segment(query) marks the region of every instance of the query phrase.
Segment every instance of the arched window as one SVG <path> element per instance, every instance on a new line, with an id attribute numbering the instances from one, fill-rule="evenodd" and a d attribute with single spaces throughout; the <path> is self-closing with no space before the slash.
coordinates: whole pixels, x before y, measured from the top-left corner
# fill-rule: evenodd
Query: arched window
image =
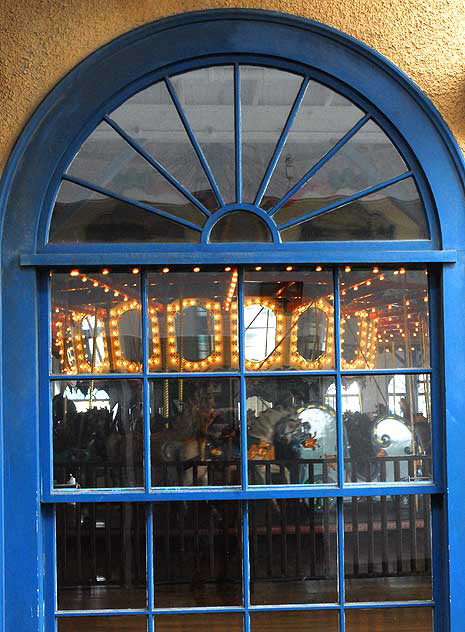
<path id="1" fill-rule="evenodd" d="M 205 626 L 257 632 L 299 626 L 333 631 L 390 630 L 395 625 L 432 632 L 460 613 L 446 606 L 459 589 L 442 545 L 459 559 L 461 550 L 446 524 L 460 512 L 453 504 L 446 515 L 446 492 L 444 450 L 457 436 L 444 423 L 443 369 L 451 369 L 441 350 L 442 295 L 451 292 L 457 235 L 465 234 L 463 220 L 447 215 L 463 202 L 462 182 L 449 138 L 420 94 L 384 60 L 344 36 L 306 21 L 261 12 L 219 11 L 172 18 L 123 37 L 93 55 L 60 84 L 32 121 L 8 166 L 4 189 L 4 359 L 14 368 L 4 376 L 5 409 L 15 422 L 4 427 L 8 463 L 6 557 L 26 548 L 5 589 L 20 604 L 39 604 L 23 630 L 199 630 Z M 24 485 L 21 513 L 12 512 L 14 489 Z M 17 612 L 7 611 L 8 625 L 19 621 Z M 453 398 L 446 410 L 459 410 Z"/>

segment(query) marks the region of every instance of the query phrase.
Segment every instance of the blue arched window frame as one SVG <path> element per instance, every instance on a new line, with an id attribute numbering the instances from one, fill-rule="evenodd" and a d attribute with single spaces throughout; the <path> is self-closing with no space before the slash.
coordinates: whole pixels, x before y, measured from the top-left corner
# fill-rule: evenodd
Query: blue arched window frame
<path id="1" fill-rule="evenodd" d="M 430 491 L 438 493 L 439 505 L 433 517 L 438 535 L 434 566 L 441 576 L 435 596 L 438 627 L 450 621 L 450 630 L 459 630 L 465 614 L 460 574 L 465 562 L 464 529 L 465 508 L 459 451 L 463 441 L 460 424 L 463 407 L 465 343 L 457 336 L 457 324 L 464 321 L 465 270 L 464 172 L 460 153 L 448 129 L 427 99 L 401 72 L 376 53 L 356 41 L 325 26 L 288 16 L 258 11 L 204 11 L 176 17 L 143 27 L 106 45 L 75 68 L 42 103 L 19 138 L 4 173 L 0 200 L 2 211 L 2 511 L 2 563 L 7 572 L 1 586 L 5 629 L 40 630 L 47 616 L 43 604 L 50 601 L 50 581 L 43 582 L 44 562 L 52 549 L 43 526 L 50 517 L 45 506 L 41 511 L 41 496 L 40 411 L 48 412 L 48 404 L 39 399 L 40 372 L 44 370 L 38 331 L 42 309 L 36 269 L 71 265 L 185 263 L 195 262 L 281 262 L 290 260 L 307 263 L 422 262 L 440 266 L 437 285 L 430 288 L 433 299 L 444 306 L 433 324 L 437 334 L 432 368 L 440 372 L 442 385 L 435 404 L 444 422 L 435 438 L 443 472 Z M 55 246 L 44 241 L 57 184 L 73 153 L 101 119 L 102 114 L 164 74 L 231 59 L 256 63 L 275 59 L 282 68 L 311 67 L 313 75 L 365 105 L 414 166 L 431 227 L 432 242 L 263 244 L 251 254 L 249 244 L 184 246 L 128 247 L 119 245 Z"/>

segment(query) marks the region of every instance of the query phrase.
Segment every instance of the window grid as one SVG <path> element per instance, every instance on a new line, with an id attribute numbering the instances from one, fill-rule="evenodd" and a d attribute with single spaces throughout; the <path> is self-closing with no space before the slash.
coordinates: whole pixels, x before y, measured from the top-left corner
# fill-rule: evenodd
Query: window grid
<path id="1" fill-rule="evenodd" d="M 51 626 L 60 618 L 86 616 L 147 616 L 148 632 L 155 630 L 155 615 L 223 612 L 244 613 L 244 631 L 250 631 L 250 613 L 257 612 L 329 610 L 339 612 L 339 631 L 345 632 L 345 610 L 356 609 L 434 607 L 435 600 L 396 602 L 345 602 L 344 544 L 344 497 L 431 494 L 433 523 L 439 520 L 434 494 L 442 494 L 440 480 L 434 475 L 432 483 L 403 483 L 358 485 L 345 483 L 342 405 L 342 379 L 344 375 L 432 374 L 435 369 L 402 369 L 345 370 L 341 368 L 339 267 L 333 266 L 334 296 L 335 369 L 322 371 L 264 371 L 263 376 L 334 376 L 336 381 L 337 459 L 338 485 L 311 486 L 299 485 L 275 486 L 248 486 L 247 425 L 241 418 L 241 487 L 216 487 L 173 489 L 151 488 L 149 382 L 153 379 L 240 376 L 240 411 L 246 410 L 246 377 L 258 376 L 261 372 L 245 370 L 244 291 L 244 268 L 238 268 L 238 325 L 239 371 L 184 373 L 149 373 L 149 331 L 147 273 L 144 268 L 141 273 L 142 307 L 142 349 L 143 353 L 142 374 L 98 374 L 98 378 L 112 380 L 143 379 L 144 427 L 144 464 L 145 482 L 143 490 L 114 489 L 65 492 L 52 490 L 53 472 L 52 458 L 51 413 L 49 393 L 51 380 L 68 380 L 70 375 L 53 375 L 49 373 L 49 352 L 44 359 L 42 371 L 47 373 L 43 395 L 42 412 L 47 411 L 41 432 L 47 458 L 42 461 L 45 465 L 43 475 L 44 547 L 54 555 L 47 557 L 44 590 Z M 129 502 L 146 502 L 147 608 L 127 610 L 57 611 L 56 565 L 56 539 L 54 503 L 85 502 Z M 242 514 L 242 571 L 243 605 L 235 607 L 205 607 L 159 608 L 155 606 L 154 556 L 153 536 L 156 519 L 150 501 L 171 500 L 210 500 L 214 499 L 233 499 L 240 503 Z M 250 578 L 248 506 L 252 499 L 295 498 L 320 498 L 337 498 L 337 582 L 339 597 L 336 603 L 278 605 L 252 605 L 250 599 Z M 46 323 L 47 331 L 41 333 L 47 339 L 46 349 L 51 350 L 49 274 L 47 277 L 47 291 L 42 293 L 42 323 Z M 434 581 L 437 559 L 433 559 L 433 590 L 436 599 L 438 581 Z M 434 312 L 430 293 L 430 332 Z M 435 380 L 432 380 L 432 402 L 435 402 Z M 78 374 L 79 379 L 96 377 Z M 433 427 L 433 446 L 438 433 L 434 431 Z M 434 275 L 428 274 L 429 286 Z M 437 471 L 437 459 L 432 460 Z M 433 551 L 435 534 L 433 529 Z"/>

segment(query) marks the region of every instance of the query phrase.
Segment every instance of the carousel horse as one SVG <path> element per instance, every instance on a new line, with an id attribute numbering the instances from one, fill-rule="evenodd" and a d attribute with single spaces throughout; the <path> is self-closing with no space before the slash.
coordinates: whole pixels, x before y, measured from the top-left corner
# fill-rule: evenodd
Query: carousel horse
<path id="1" fill-rule="evenodd" d="M 256 416 L 252 411 L 248 410 L 248 461 L 272 461 L 268 469 L 272 476 L 278 474 L 286 478 L 279 483 L 289 483 L 289 468 L 284 469 L 276 463 L 277 456 L 286 457 L 286 449 L 292 442 L 292 437 L 300 430 L 301 421 L 295 408 L 278 406 L 270 408 Z M 262 485 L 268 482 L 266 478 L 267 466 L 263 464 L 258 464 L 253 467 L 252 481 L 256 484 Z"/>

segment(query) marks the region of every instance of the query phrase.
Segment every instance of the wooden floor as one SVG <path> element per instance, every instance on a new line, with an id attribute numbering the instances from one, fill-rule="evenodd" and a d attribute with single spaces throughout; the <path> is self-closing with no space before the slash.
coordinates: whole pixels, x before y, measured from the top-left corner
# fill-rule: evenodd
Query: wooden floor
<path id="1" fill-rule="evenodd" d="M 404 608 L 406 609 L 353 610 L 346 612 L 346 632 L 424 632 L 432 632 L 432 616 L 429 608 Z M 316 612 L 295 612 L 251 613 L 251 632 L 338 632 L 338 615 L 334 612 L 314 611 Z M 155 617 L 155 632 L 238 632 L 242 632 L 242 616 L 234 614 L 219 614 L 197 615 L 188 614 L 184 615 L 168 615 Z M 57 632 L 146 632 L 146 622 L 142 616 L 127 617 L 76 617 L 60 620 Z"/>

